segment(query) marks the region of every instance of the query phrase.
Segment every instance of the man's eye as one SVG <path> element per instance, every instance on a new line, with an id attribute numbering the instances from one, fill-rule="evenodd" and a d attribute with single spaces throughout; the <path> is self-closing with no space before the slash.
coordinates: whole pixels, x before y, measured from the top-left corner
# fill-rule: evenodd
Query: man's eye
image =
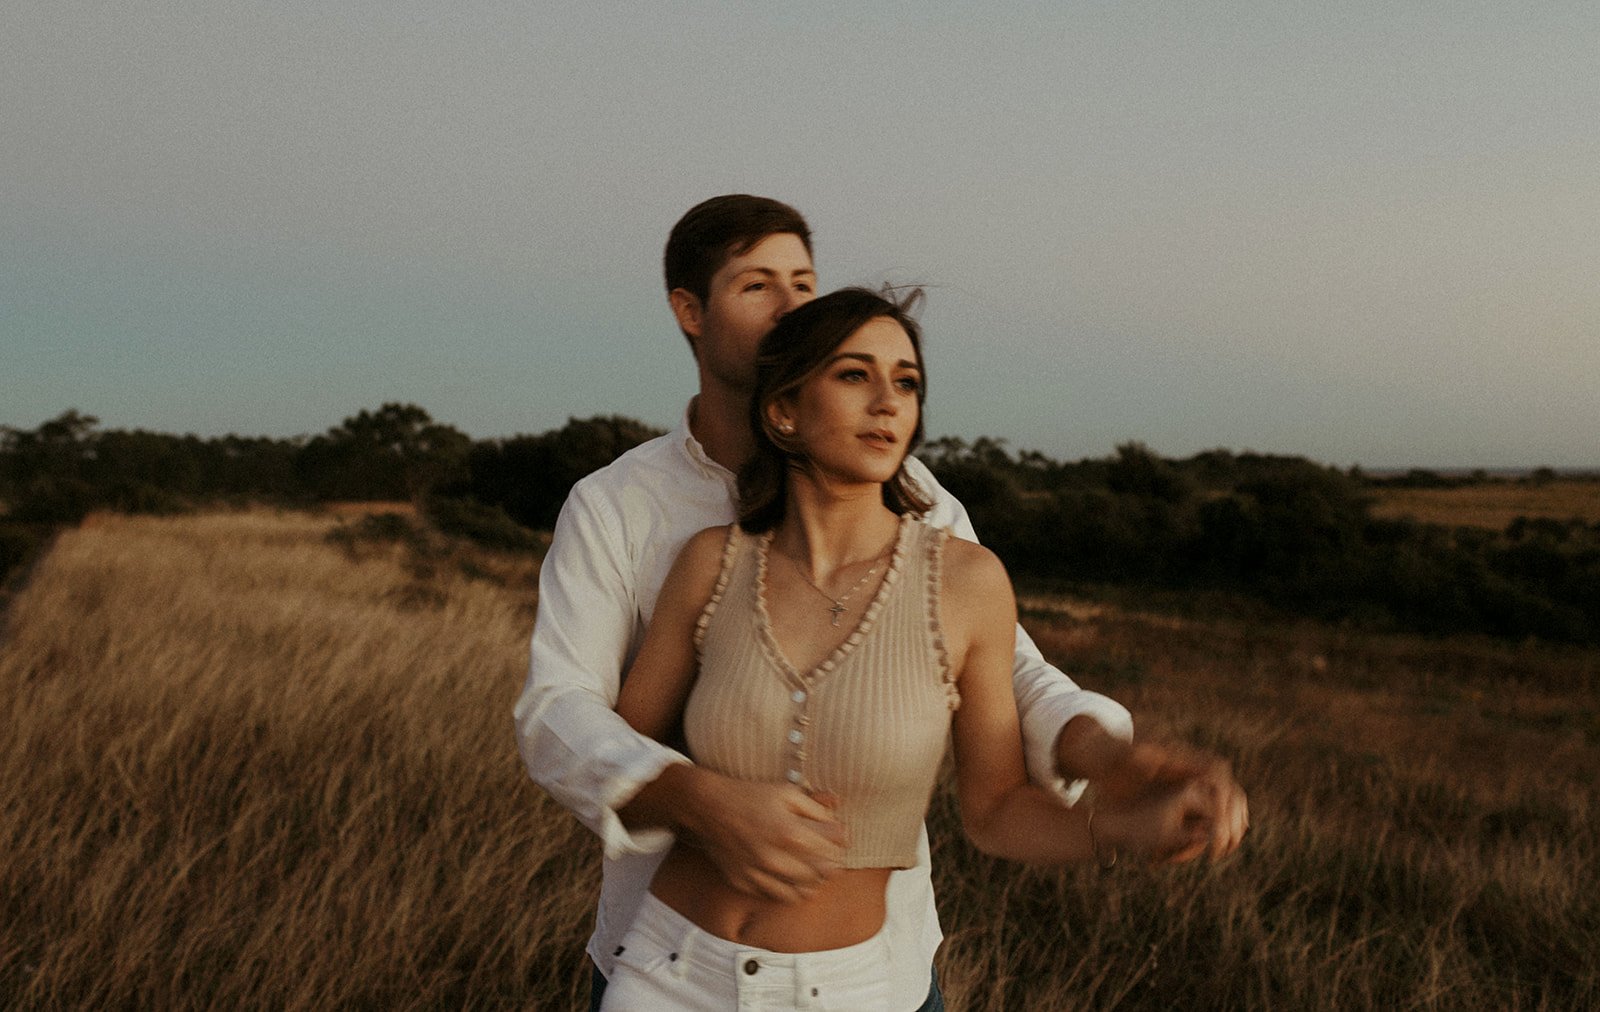
<path id="1" fill-rule="evenodd" d="M 814 290 L 811 284 L 802 282 L 795 285 L 796 290 L 806 293 L 810 293 Z"/>

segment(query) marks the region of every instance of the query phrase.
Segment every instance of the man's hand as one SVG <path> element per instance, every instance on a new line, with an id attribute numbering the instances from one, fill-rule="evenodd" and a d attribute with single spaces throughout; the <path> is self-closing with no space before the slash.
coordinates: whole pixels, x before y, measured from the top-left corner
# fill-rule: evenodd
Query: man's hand
<path id="1" fill-rule="evenodd" d="M 1109 840 L 1156 865 L 1186 862 L 1208 852 L 1214 861 L 1236 850 L 1249 824 L 1246 798 L 1224 761 L 1197 751 L 1142 742 L 1130 749 L 1126 760 L 1099 781 L 1097 803 Z"/>
<path id="2" fill-rule="evenodd" d="M 783 903 L 804 899 L 842 867 L 846 838 L 845 829 L 834 815 L 829 798 L 814 798 L 793 785 L 746 782 L 723 777 L 712 794 L 714 811 L 703 811 L 693 824 L 690 840 L 716 864 L 729 884 L 742 891 Z"/>
<path id="3" fill-rule="evenodd" d="M 1248 827 L 1247 799 L 1224 760 L 1194 749 L 1145 742 L 1131 745 L 1114 738 L 1088 717 L 1079 717 L 1068 723 L 1058 742 L 1058 762 L 1065 777 L 1091 779 L 1096 785 L 1109 841 L 1114 820 L 1127 838 L 1119 844 L 1158 863 L 1178 863 L 1193 859 L 1208 851 L 1213 861 L 1236 851 Z"/>
<path id="4" fill-rule="evenodd" d="M 767 899 L 790 903 L 802 900 L 841 868 L 846 840 L 845 829 L 833 814 L 830 797 L 812 797 L 793 785 L 741 781 L 681 763 L 668 768 L 621 810 L 626 821 L 672 825 L 717 866 L 733 888 Z"/>

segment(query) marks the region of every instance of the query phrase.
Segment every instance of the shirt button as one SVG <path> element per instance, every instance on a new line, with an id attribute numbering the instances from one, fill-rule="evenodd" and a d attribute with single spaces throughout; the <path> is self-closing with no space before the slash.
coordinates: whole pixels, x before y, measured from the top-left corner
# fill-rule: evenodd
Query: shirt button
<path id="1" fill-rule="evenodd" d="M 757 960 L 753 959 L 748 959 L 743 966 L 744 972 L 748 975 L 755 975 L 759 969 L 759 964 Z"/>
<path id="2" fill-rule="evenodd" d="M 807 693 L 803 690 L 798 690 L 798 689 L 793 692 L 791 697 L 793 702 L 797 704 L 804 703 L 807 697 Z"/>
<path id="3" fill-rule="evenodd" d="M 799 770 L 792 769 L 787 772 L 787 779 L 792 783 L 798 784 L 801 779 L 801 774 Z"/>
<path id="4" fill-rule="evenodd" d="M 788 740 L 794 744 L 798 744 L 803 740 L 804 736 L 800 730 L 795 729 L 788 732 Z"/>

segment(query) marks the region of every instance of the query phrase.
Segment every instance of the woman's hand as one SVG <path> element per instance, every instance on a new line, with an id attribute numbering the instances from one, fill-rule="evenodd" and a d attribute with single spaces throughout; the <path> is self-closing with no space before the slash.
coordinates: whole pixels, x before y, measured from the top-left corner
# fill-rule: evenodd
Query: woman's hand
<path id="1" fill-rule="evenodd" d="M 1101 850 L 1113 847 L 1155 865 L 1186 862 L 1208 852 L 1214 861 L 1236 851 L 1249 824 L 1246 795 L 1234 779 L 1227 763 L 1201 751 L 1143 742 L 1128 748 L 1124 756 L 1095 781 L 1095 796 L 1079 803 L 1095 805 L 1094 835 Z"/>

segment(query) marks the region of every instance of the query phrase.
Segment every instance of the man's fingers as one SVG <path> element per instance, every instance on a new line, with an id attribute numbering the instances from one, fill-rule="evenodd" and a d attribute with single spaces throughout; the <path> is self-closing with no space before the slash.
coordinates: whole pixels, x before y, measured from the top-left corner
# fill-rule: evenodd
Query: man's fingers
<path id="1" fill-rule="evenodd" d="M 846 831 L 827 803 L 830 799 L 815 800 L 791 784 L 731 784 L 728 796 L 728 817 L 717 821 L 699 842 L 731 886 L 752 895 L 784 902 L 799 901 L 842 868 Z"/>
<path id="2" fill-rule="evenodd" d="M 752 872 L 734 885 L 741 890 L 764 899 L 782 903 L 794 903 L 807 899 L 814 889 L 789 882 L 781 877 L 764 872 Z"/>
<path id="3" fill-rule="evenodd" d="M 1212 858 L 1219 859 L 1228 855 L 1238 848 L 1248 827 L 1248 810 L 1246 797 L 1237 784 L 1231 784 L 1225 793 L 1221 813 L 1213 839 Z"/>
<path id="4" fill-rule="evenodd" d="M 1146 854 L 1152 864 L 1180 864 L 1207 854 L 1214 860 L 1224 858 L 1239 847 L 1249 824 L 1245 794 L 1234 778 L 1229 764 L 1209 753 L 1182 746 L 1145 742 L 1134 745 L 1120 765 L 1100 781 L 1102 804 L 1113 802 L 1141 809 L 1156 818 Z"/>
<path id="5" fill-rule="evenodd" d="M 839 801 L 835 795 L 824 793 L 811 796 L 797 790 L 790 806 L 794 812 L 809 821 L 808 828 L 823 839 L 826 845 L 820 852 L 834 859 L 842 858 L 842 851 L 847 845 L 847 834 L 845 828 L 834 813 Z M 807 841 L 796 841 L 803 844 Z"/>
<path id="6" fill-rule="evenodd" d="M 837 810 L 841 802 L 838 796 L 832 792 L 824 791 L 816 791 L 808 794 L 808 797 L 827 808 L 831 812 Z"/>
<path id="7" fill-rule="evenodd" d="M 838 818 L 831 807 L 797 788 L 792 795 L 786 799 L 790 812 L 820 823 L 833 823 L 838 826 Z"/>
<path id="8" fill-rule="evenodd" d="M 1157 864 L 1178 864 L 1193 860 L 1206 851 L 1209 841 L 1209 837 L 1202 832 L 1165 857 L 1157 860 Z"/>
<path id="9" fill-rule="evenodd" d="M 730 882 L 742 891 L 785 902 L 793 902 L 807 896 L 825 881 L 839 866 L 839 862 L 827 859 L 804 857 L 782 850 L 770 850 L 751 866 L 726 874 Z"/>
<path id="10" fill-rule="evenodd" d="M 1185 747 L 1146 742 L 1134 746 L 1123 765 L 1108 776 L 1102 784 L 1104 793 L 1127 799 L 1152 795 L 1197 781 L 1225 782 L 1232 779 L 1226 764 L 1208 753 Z"/>
<path id="11" fill-rule="evenodd" d="M 1204 789 L 1204 810 L 1209 828 L 1209 855 L 1212 860 L 1218 860 L 1235 850 L 1241 842 L 1248 823 L 1248 817 L 1245 794 L 1232 776 L 1231 770 L 1226 763 L 1218 761 L 1197 784 Z"/>

